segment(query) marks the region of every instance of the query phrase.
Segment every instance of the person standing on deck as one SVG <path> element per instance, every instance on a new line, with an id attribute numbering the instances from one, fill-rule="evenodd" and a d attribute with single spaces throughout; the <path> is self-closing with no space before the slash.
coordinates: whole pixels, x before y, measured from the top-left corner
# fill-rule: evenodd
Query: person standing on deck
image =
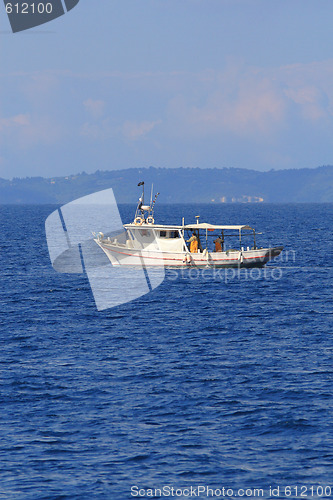
<path id="1" fill-rule="evenodd" d="M 194 232 L 193 231 L 191 238 L 188 240 L 186 241 L 190 243 L 190 252 L 193 253 L 197 253 L 198 251 L 198 239 Z"/>
<path id="2" fill-rule="evenodd" d="M 218 236 L 217 239 L 214 240 L 215 248 L 215 252 L 222 252 L 222 240 L 220 236 Z"/>

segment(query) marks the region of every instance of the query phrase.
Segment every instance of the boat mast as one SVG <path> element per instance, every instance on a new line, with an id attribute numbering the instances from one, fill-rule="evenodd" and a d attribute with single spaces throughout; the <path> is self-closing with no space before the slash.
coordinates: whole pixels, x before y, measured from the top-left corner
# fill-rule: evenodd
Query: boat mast
<path id="1" fill-rule="evenodd" d="M 157 192 L 153 200 L 153 184 L 152 187 L 151 192 L 150 205 L 144 205 L 144 181 L 138 182 L 138 186 L 142 186 L 142 194 L 139 200 L 136 211 L 135 216 L 134 222 L 140 225 L 148 220 L 149 225 L 150 224 L 154 223 L 153 217 L 154 211 L 154 207 L 157 197 L 161 193 Z M 145 213 L 147 211 L 147 218 L 146 220 Z"/>
<path id="2" fill-rule="evenodd" d="M 138 187 L 141 186 L 142 186 L 142 194 L 139 200 L 136 211 L 135 215 L 135 219 L 138 217 L 140 217 L 139 211 L 140 211 L 142 215 L 141 207 L 144 205 L 144 181 L 142 181 L 138 183 Z"/>
<path id="3" fill-rule="evenodd" d="M 153 191 L 153 184 L 152 182 L 151 192 L 150 203 L 150 207 L 152 207 L 152 203 Z"/>
<path id="4" fill-rule="evenodd" d="M 142 181 L 138 183 L 138 186 L 141 186 L 142 184 L 142 190 L 141 203 L 143 206 L 144 202 L 144 181 Z"/>

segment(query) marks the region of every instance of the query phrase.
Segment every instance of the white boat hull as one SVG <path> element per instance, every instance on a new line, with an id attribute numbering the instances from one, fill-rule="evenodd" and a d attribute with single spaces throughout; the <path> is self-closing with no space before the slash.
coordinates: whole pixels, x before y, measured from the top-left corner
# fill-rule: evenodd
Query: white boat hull
<path id="1" fill-rule="evenodd" d="M 96 239 L 96 243 L 100 246 L 114 266 L 135 266 L 156 267 L 179 268 L 232 268 L 255 267 L 261 267 L 281 253 L 284 247 L 265 248 L 236 251 L 192 253 L 184 252 L 173 252 L 150 250 L 128 248 L 124 245 L 119 246 L 102 242 Z"/>

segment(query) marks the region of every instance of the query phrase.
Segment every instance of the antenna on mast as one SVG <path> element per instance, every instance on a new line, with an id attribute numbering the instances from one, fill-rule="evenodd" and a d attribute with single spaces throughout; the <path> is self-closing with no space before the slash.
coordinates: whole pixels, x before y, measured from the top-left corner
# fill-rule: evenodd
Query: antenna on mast
<path id="1" fill-rule="evenodd" d="M 135 215 L 135 220 L 138 218 L 142 219 L 141 218 L 140 211 L 142 215 L 142 211 L 141 207 L 143 206 L 144 202 L 144 181 L 142 181 L 138 183 L 138 187 L 142 186 L 142 194 L 140 198 L 139 199 Z"/>
<path id="2" fill-rule="evenodd" d="M 153 201 L 151 205 L 152 211 L 153 209 L 157 198 L 160 193 L 158 192 L 155 196 Z"/>
<path id="3" fill-rule="evenodd" d="M 153 191 L 153 184 L 152 182 L 151 192 L 150 203 L 150 207 L 152 207 L 152 203 Z"/>
<path id="4" fill-rule="evenodd" d="M 144 205 L 144 181 L 142 181 L 138 183 L 138 187 L 141 186 L 142 186 L 142 199 L 140 200 L 142 205 L 143 203 Z"/>

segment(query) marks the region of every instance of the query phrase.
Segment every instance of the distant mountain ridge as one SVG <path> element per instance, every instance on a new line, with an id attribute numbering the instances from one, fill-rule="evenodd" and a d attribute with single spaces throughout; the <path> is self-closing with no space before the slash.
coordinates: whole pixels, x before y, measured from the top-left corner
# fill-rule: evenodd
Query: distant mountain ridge
<path id="1" fill-rule="evenodd" d="M 161 191 L 160 203 L 201 203 L 246 202 L 280 203 L 307 202 L 333 202 L 333 166 L 322 166 L 311 169 L 272 170 L 267 172 L 236 168 L 208 169 L 192 168 L 132 168 L 124 170 L 98 171 L 92 174 L 81 173 L 64 177 L 45 178 L 41 177 L 13 178 L 12 180 L 0 179 L 0 203 L 21 204 L 65 203 L 84 195 L 112 187 L 118 203 L 136 203 L 138 196 L 137 182 L 144 180 L 146 184 L 148 193 L 153 182 L 155 191 Z"/>

